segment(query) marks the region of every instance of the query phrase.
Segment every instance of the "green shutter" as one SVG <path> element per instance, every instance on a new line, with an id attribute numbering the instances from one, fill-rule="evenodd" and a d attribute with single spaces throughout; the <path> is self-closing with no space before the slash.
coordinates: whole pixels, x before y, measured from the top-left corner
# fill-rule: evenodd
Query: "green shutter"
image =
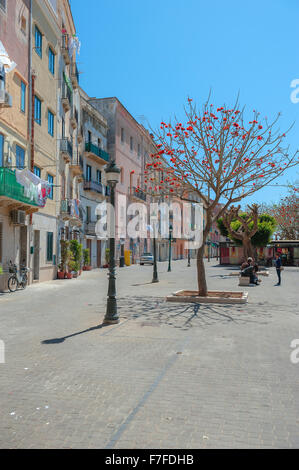
<path id="1" fill-rule="evenodd" d="M 52 262 L 53 260 L 53 232 L 47 232 L 47 260 L 48 262 Z"/>

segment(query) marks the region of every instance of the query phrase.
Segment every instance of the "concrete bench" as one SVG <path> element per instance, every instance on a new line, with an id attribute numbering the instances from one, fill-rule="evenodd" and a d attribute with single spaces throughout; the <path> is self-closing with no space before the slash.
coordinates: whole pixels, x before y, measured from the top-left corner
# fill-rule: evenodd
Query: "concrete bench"
<path id="1" fill-rule="evenodd" d="M 246 286 L 250 285 L 250 277 L 240 276 L 239 277 L 239 286 Z"/>
<path id="2" fill-rule="evenodd" d="M 258 277 L 259 276 L 267 276 L 267 278 L 270 274 L 269 271 L 268 271 L 262 270 L 264 271 L 259 271 L 256 273 Z M 240 272 L 239 271 L 237 272 L 232 272 L 231 271 L 230 276 L 240 276 Z"/>

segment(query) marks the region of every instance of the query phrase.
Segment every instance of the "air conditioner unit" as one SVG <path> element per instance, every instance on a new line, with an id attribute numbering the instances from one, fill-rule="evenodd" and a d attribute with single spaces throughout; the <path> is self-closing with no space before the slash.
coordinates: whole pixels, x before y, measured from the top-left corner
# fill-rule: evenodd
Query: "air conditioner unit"
<path id="1" fill-rule="evenodd" d="M 0 107 L 12 107 L 12 96 L 5 90 L 0 90 Z"/>
<path id="2" fill-rule="evenodd" d="M 17 210 L 12 210 L 10 216 L 11 214 L 11 220 L 13 225 L 25 225 L 26 215 L 27 214 L 23 211 Z"/>

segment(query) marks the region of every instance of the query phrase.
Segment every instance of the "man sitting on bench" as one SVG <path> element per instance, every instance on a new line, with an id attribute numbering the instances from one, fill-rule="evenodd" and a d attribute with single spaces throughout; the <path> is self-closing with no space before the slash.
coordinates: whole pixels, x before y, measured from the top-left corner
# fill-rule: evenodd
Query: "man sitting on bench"
<path id="1" fill-rule="evenodd" d="M 249 277 L 250 279 L 250 283 L 253 284 L 259 285 L 259 284 L 261 281 L 257 278 L 256 274 L 258 271 L 258 266 L 256 263 L 254 266 L 253 261 L 253 259 L 252 258 L 248 258 L 247 263 L 243 263 L 241 267 L 241 276 L 244 277 Z"/>

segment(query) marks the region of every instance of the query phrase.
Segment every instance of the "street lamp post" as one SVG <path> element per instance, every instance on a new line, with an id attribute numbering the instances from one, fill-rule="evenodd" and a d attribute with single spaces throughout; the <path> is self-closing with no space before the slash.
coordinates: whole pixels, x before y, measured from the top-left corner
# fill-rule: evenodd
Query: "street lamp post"
<path id="1" fill-rule="evenodd" d="M 153 276 L 152 283 L 156 283 L 160 281 L 158 279 L 157 264 L 157 258 L 156 241 L 156 237 L 155 228 L 154 230 L 153 246 L 154 256 L 153 272 Z"/>
<path id="2" fill-rule="evenodd" d="M 109 246 L 109 279 L 108 292 L 106 314 L 104 319 L 103 324 L 115 324 L 120 322 L 117 311 L 116 291 L 116 287 L 115 262 L 115 187 L 119 181 L 120 173 L 120 169 L 116 166 L 115 161 L 111 161 L 108 165 L 105 170 L 106 176 L 106 180 L 111 190 L 110 195 L 110 202 L 112 211 L 110 223 L 113 227 L 110 227 Z"/>
<path id="3" fill-rule="evenodd" d="M 191 267 L 190 258 L 190 249 L 188 249 L 188 266 L 186 267 Z"/>
<path id="4" fill-rule="evenodd" d="M 171 272 L 171 264 L 172 248 L 171 250 L 172 236 L 173 228 L 171 224 L 169 227 L 169 257 L 168 272 Z"/>

